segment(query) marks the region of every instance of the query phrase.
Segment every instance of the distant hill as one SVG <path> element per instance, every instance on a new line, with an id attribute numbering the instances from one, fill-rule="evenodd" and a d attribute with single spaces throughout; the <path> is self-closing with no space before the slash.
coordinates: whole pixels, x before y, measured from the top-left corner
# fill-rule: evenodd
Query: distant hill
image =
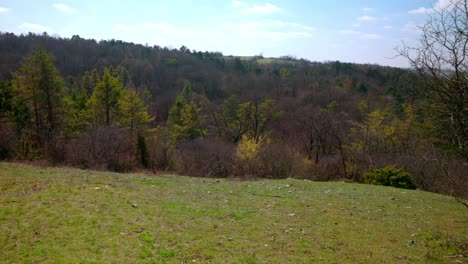
<path id="1" fill-rule="evenodd" d="M 0 159 L 46 159 L 55 164 L 66 164 L 90 168 L 106 168 L 110 170 L 129 171 L 136 167 L 158 170 L 174 170 L 182 174 L 206 177 L 226 177 L 230 176 L 276 178 L 294 177 L 325 181 L 344 178 L 362 183 L 362 174 L 371 169 L 392 165 L 406 170 L 413 176 L 416 186 L 425 190 L 466 197 L 466 164 L 441 143 L 444 135 L 434 133 L 435 126 L 428 117 L 427 101 L 422 96 L 425 87 L 416 73 L 410 70 L 376 65 L 339 62 L 314 62 L 293 57 L 267 58 L 260 56 L 226 56 L 219 52 L 206 52 L 191 50 L 184 46 L 178 49 L 142 45 L 115 40 L 99 41 L 78 37 L 58 38 L 47 35 L 2 33 L 0 40 Z M 39 64 L 22 69 L 22 76 L 15 75 L 31 53 L 46 66 L 35 73 L 40 75 L 30 79 L 32 69 L 41 69 Z"/>
<path id="2" fill-rule="evenodd" d="M 30 34 L 17 36 L 11 33 L 1 33 L 0 38 L 0 76 L 8 79 L 18 68 L 24 57 L 39 47 L 43 47 L 54 55 L 57 67 L 64 78 L 73 77 L 78 83 L 85 72 L 96 69 L 101 72 L 105 67 L 122 65 L 128 70 L 132 83 L 137 87 L 148 87 L 159 101 L 157 105 L 166 105 L 165 101 L 173 97 L 182 88 L 184 80 L 190 80 L 195 91 L 202 93 L 213 99 L 221 99 L 233 93 L 249 98 L 263 94 L 273 97 L 286 96 L 305 97 L 312 87 L 321 86 L 321 90 L 328 86 L 339 85 L 358 92 L 360 84 L 364 84 L 368 92 L 382 95 L 390 89 L 392 93 L 402 93 L 404 89 L 401 82 L 409 72 L 396 68 L 335 62 L 320 63 L 288 57 L 276 58 L 223 56 L 220 52 L 205 52 L 191 50 L 185 47 L 178 49 L 170 49 L 157 46 L 152 47 L 116 40 L 98 41 L 74 36 L 70 38 L 57 38 L 44 34 L 40 35 Z M 167 106 L 159 109 L 159 113 L 167 111 Z"/>

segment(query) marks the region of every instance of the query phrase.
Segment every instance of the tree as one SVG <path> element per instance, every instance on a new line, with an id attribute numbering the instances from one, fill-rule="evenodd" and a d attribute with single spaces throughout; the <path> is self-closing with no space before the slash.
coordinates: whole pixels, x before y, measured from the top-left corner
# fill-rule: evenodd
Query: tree
<path id="1" fill-rule="evenodd" d="M 0 125 L 4 122 L 3 119 L 4 119 L 8 116 L 12 109 L 13 95 L 13 90 L 11 86 L 11 83 L 3 80 L 0 80 Z"/>
<path id="2" fill-rule="evenodd" d="M 88 96 L 91 96 L 93 92 L 94 89 L 100 80 L 100 77 L 98 72 L 97 69 L 94 69 L 90 72 L 86 71 L 81 79 L 81 88 L 85 90 L 87 92 Z"/>
<path id="3" fill-rule="evenodd" d="M 92 125 L 97 126 L 101 125 L 108 126 L 115 124 L 118 113 L 118 102 L 121 95 L 122 91 L 123 84 L 118 77 L 113 77 L 108 69 L 105 69 L 101 80 L 97 84 L 89 101 L 87 102 L 86 107 L 87 116 L 88 120 Z"/>
<path id="4" fill-rule="evenodd" d="M 190 82 L 185 82 L 184 87 L 181 93 L 177 96 L 174 104 L 171 108 L 169 112 L 168 123 L 172 129 L 173 135 L 176 140 L 187 139 L 192 139 L 200 138 L 205 136 L 205 131 L 202 127 L 202 119 L 200 115 L 201 108 L 192 100 L 192 92 Z"/>
<path id="5" fill-rule="evenodd" d="M 117 122 L 119 126 L 129 128 L 130 130 L 130 135 L 133 142 L 133 137 L 135 129 L 138 130 L 142 128 L 142 126 L 146 125 L 154 119 L 148 113 L 148 107 L 144 103 L 135 90 L 132 89 L 128 90 L 124 90 L 118 102 L 118 106 L 120 115 Z"/>
<path id="6" fill-rule="evenodd" d="M 403 47 L 397 48 L 397 52 L 409 61 L 410 65 L 424 78 L 424 85 L 420 92 L 424 93 L 426 100 L 426 110 L 434 132 L 442 141 L 444 146 L 455 150 L 468 160 L 468 65 L 467 56 L 468 34 L 468 0 L 450 0 L 447 6 L 443 8 L 435 8 L 428 21 L 420 27 L 421 34 L 418 45 L 414 47 L 403 43 Z"/>
<path id="7" fill-rule="evenodd" d="M 61 122 L 62 116 L 64 94 L 63 82 L 54 63 L 54 59 L 51 54 L 47 53 L 45 49 L 41 48 L 25 58 L 18 71 L 14 73 L 14 88 L 16 93 L 16 97 L 18 101 L 24 100 L 28 107 L 32 111 L 31 121 L 34 125 L 31 124 L 35 133 L 36 142 L 40 148 L 49 142 L 57 136 Z"/>
<path id="8" fill-rule="evenodd" d="M 78 84 L 72 76 L 69 76 L 67 79 L 66 84 L 68 91 L 67 95 L 64 100 L 64 118 L 62 130 L 63 135 L 68 138 L 77 136 L 83 131 L 86 126 L 86 121 L 84 117 L 87 103 L 89 99 L 87 91 L 83 86 L 79 86 Z"/>
<path id="9" fill-rule="evenodd" d="M 14 129 L 14 121 L 12 113 L 13 107 L 13 90 L 11 86 L 11 82 L 0 80 L 0 160 L 4 159 L 12 155 L 13 146 L 15 145 L 16 141 Z"/>
<path id="10" fill-rule="evenodd" d="M 250 128 L 250 115 L 247 111 L 250 107 L 250 103 L 241 104 L 239 99 L 237 95 L 233 95 L 225 99 L 221 107 L 221 111 L 215 111 L 212 106 L 208 104 L 208 108 L 212 117 L 214 122 L 214 126 L 219 136 L 226 138 L 234 143 L 240 141 L 244 134 L 248 132 Z"/>
<path id="11" fill-rule="evenodd" d="M 174 165 L 174 159 L 175 145 L 174 138 L 170 130 L 165 126 L 158 126 L 157 128 L 151 129 L 147 132 L 148 134 L 148 149 L 149 165 L 152 169 L 154 174 L 157 170 L 167 170 L 173 169 Z"/>
<path id="12" fill-rule="evenodd" d="M 268 98 L 259 104 L 256 102 L 247 102 L 241 103 L 237 96 L 233 95 L 224 100 L 221 111 L 216 111 L 210 107 L 209 109 L 211 113 L 217 133 L 221 136 L 227 138 L 234 143 L 239 142 L 245 134 L 257 141 L 268 132 L 268 126 L 270 122 L 278 118 L 281 113 L 277 111 L 275 100 Z"/>

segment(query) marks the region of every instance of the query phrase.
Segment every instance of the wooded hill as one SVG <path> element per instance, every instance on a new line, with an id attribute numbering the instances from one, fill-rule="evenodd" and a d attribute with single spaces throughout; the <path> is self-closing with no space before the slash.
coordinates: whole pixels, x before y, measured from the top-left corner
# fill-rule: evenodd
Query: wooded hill
<path id="1" fill-rule="evenodd" d="M 10 33 L 0 34 L 0 74 L 2 78 L 0 94 L 0 158 L 5 159 L 47 160 L 54 164 L 66 164 L 89 168 L 99 168 L 122 171 L 145 167 L 154 171 L 169 170 L 201 177 L 257 177 L 276 178 L 295 177 L 316 180 L 346 179 L 361 182 L 363 173 L 371 169 L 392 165 L 408 170 L 418 188 L 463 196 L 468 193 L 466 183 L 466 150 L 455 148 L 451 137 L 429 118 L 428 100 L 423 96 L 424 82 L 413 70 L 337 62 L 316 62 L 288 57 L 275 58 L 225 56 L 219 52 L 202 52 L 183 47 L 174 50 L 157 46 L 152 47 L 115 40 L 98 42 L 74 36 L 70 39 L 31 34 L 18 36 Z"/>

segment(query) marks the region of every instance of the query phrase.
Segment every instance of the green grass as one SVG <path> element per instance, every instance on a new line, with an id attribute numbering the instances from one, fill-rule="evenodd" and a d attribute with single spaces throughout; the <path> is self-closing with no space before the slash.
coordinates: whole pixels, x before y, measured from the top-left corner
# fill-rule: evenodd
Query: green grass
<path id="1" fill-rule="evenodd" d="M 5 163 L 0 163 L 0 263 L 31 263 L 35 262 L 62 263 L 286 263 L 458 263 L 467 261 L 468 237 L 468 209 L 450 197 L 424 192 L 377 186 L 334 182 L 323 183 L 289 179 L 248 181 L 194 178 L 168 175 L 120 174 L 63 168 L 47 168 Z"/>

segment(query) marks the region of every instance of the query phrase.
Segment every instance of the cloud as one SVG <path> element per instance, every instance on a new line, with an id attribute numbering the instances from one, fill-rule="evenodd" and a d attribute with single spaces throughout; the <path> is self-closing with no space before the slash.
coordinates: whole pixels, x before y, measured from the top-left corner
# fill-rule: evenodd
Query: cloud
<path id="1" fill-rule="evenodd" d="M 365 22 L 370 21 L 374 21 L 378 19 L 375 17 L 364 15 L 366 16 L 362 16 L 356 19 L 359 21 Z"/>
<path id="2" fill-rule="evenodd" d="M 273 42 L 278 43 L 285 41 L 310 38 L 314 36 L 315 28 L 304 24 L 278 20 L 254 20 L 242 22 L 226 22 L 216 25 L 206 30 L 180 26 L 168 23 L 148 23 L 126 24 L 115 24 L 112 28 L 115 34 L 120 34 L 127 37 L 130 35 L 134 36 L 133 39 L 140 38 L 143 44 L 149 40 L 159 45 L 172 46 L 176 46 L 185 45 L 197 49 L 207 49 L 206 43 L 209 42 L 213 49 L 228 45 L 240 45 L 244 46 L 248 43 L 257 43 L 251 45 L 264 46 Z M 147 39 L 150 36 L 158 36 L 157 38 Z"/>
<path id="3" fill-rule="evenodd" d="M 373 11 L 373 8 L 365 7 L 361 9 L 362 11 L 366 12 Z"/>
<path id="4" fill-rule="evenodd" d="M 44 32 L 48 31 L 48 28 L 45 26 L 38 24 L 31 23 L 27 22 L 24 23 L 18 26 L 19 29 L 24 30 L 31 32 Z"/>
<path id="5" fill-rule="evenodd" d="M 435 11 L 431 8 L 427 8 L 422 7 L 408 11 L 409 14 L 429 14 L 434 12 Z"/>
<path id="6" fill-rule="evenodd" d="M 113 26 L 113 31 L 117 31 L 121 32 L 130 31 L 132 30 L 132 28 L 126 25 L 122 24 L 117 24 Z"/>
<path id="7" fill-rule="evenodd" d="M 454 1 L 448 0 L 438 0 L 434 7 L 435 10 L 440 10 L 446 8 L 452 4 L 452 2 L 456 4 L 458 3 L 459 5 L 461 2 L 461 0 L 452 0 Z"/>
<path id="8" fill-rule="evenodd" d="M 1 7 L 0 5 L 0 15 L 2 13 L 6 13 L 10 11 L 10 9 L 5 7 Z"/>
<path id="9" fill-rule="evenodd" d="M 53 7 L 59 11 L 66 13 L 73 13 L 75 10 L 71 7 L 65 4 L 61 3 L 57 3 L 53 4 Z"/>
<path id="10" fill-rule="evenodd" d="M 401 30 L 401 31 L 406 32 L 419 32 L 420 30 L 419 25 L 414 22 L 407 22 L 409 23 L 405 24 Z"/>
<path id="11" fill-rule="evenodd" d="M 170 30 L 176 27 L 172 24 L 168 23 L 145 23 L 141 25 L 143 26 L 142 27 L 147 30 Z"/>
<path id="12" fill-rule="evenodd" d="M 358 36 L 359 38 L 364 39 L 379 39 L 384 38 L 380 35 L 376 34 L 364 33 L 359 31 L 353 30 L 340 30 L 338 31 L 340 34 L 347 35 Z"/>
<path id="13" fill-rule="evenodd" d="M 234 0 L 231 2 L 232 6 L 237 7 L 241 6 L 242 5 L 244 4 L 242 2 L 237 0 Z"/>
<path id="14" fill-rule="evenodd" d="M 249 7 L 247 7 L 241 10 L 241 13 L 251 15 L 263 15 L 268 14 L 275 13 L 281 10 L 280 8 L 270 3 L 267 3 L 263 5 L 256 5 Z"/>
<path id="15" fill-rule="evenodd" d="M 350 34 L 354 35 L 359 34 L 361 33 L 359 31 L 351 30 L 340 30 L 339 33 L 344 34 Z"/>
<path id="16" fill-rule="evenodd" d="M 438 0 L 434 5 L 432 8 L 418 7 L 420 8 L 409 10 L 408 13 L 411 14 L 431 14 L 435 12 L 436 11 L 441 10 L 446 8 L 452 4 L 452 2 L 456 4 L 461 2 L 461 0 Z"/>
<path id="17" fill-rule="evenodd" d="M 387 25 L 383 27 L 384 29 L 388 30 L 393 29 L 393 26 Z"/>
<path id="18" fill-rule="evenodd" d="M 289 22 L 278 20 L 267 20 L 265 21 L 254 21 L 239 23 L 223 23 L 218 26 L 218 29 L 222 32 L 229 32 L 229 34 L 234 34 L 240 36 L 250 37 L 254 37 L 257 35 L 278 37 L 282 38 L 297 37 L 311 37 L 316 28 L 301 24 L 297 23 Z"/>
<path id="19" fill-rule="evenodd" d="M 364 39 L 381 39 L 382 37 L 381 35 L 375 34 L 361 34 L 361 36 L 360 37 Z"/>

